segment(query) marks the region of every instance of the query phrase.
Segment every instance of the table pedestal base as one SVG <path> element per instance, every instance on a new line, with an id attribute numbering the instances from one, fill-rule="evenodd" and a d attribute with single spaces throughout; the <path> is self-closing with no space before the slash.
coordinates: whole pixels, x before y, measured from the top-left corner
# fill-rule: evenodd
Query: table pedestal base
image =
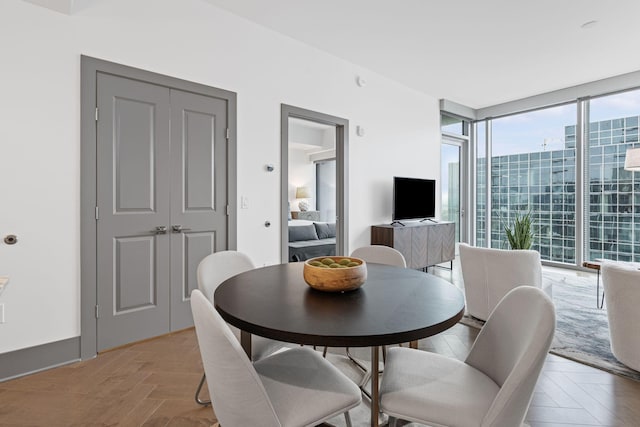
<path id="1" fill-rule="evenodd" d="M 379 423 L 378 417 L 379 413 L 379 346 L 375 346 L 371 348 L 371 379 L 370 377 L 371 385 L 371 427 L 378 427 Z"/>

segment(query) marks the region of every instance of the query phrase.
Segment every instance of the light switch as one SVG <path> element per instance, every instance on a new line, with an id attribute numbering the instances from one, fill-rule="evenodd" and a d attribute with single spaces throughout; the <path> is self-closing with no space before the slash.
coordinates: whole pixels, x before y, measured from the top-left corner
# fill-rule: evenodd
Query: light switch
<path id="1" fill-rule="evenodd" d="M 4 306 L 4 304 L 0 304 L 0 324 L 5 323 Z"/>
<path id="2" fill-rule="evenodd" d="M 244 196 L 241 196 L 241 209 L 248 209 L 248 197 Z"/>

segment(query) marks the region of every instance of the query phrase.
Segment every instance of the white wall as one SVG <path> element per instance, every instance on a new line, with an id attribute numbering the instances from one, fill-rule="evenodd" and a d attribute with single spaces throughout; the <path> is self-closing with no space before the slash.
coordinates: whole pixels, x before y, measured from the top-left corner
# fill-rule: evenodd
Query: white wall
<path id="1" fill-rule="evenodd" d="M 360 67 L 324 53 L 197 0 L 99 0 L 72 17 L 17 0 L 1 0 L 0 5 L 0 80 L 2 84 L 0 107 L 0 237 L 12 233 L 20 238 L 16 246 L 0 245 L 0 275 L 10 275 L 11 283 L 0 298 L 5 307 L 6 323 L 0 325 L 0 353 L 72 337 L 80 334 L 80 54 L 88 55 L 237 92 L 238 98 L 238 195 L 248 197 L 248 209 L 238 209 L 238 248 L 248 253 L 259 265 L 280 262 L 279 213 L 280 103 L 284 103 L 346 118 L 351 122 L 349 174 L 350 248 L 369 243 L 369 225 L 390 221 L 392 175 L 439 178 L 438 100 L 417 92 Z M 356 75 L 363 75 L 369 83 L 363 89 L 355 84 Z M 356 124 L 365 127 L 366 137 L 355 136 Z M 276 173 L 265 172 L 265 164 L 276 164 Z M 264 220 L 270 220 L 273 226 L 265 229 Z"/>

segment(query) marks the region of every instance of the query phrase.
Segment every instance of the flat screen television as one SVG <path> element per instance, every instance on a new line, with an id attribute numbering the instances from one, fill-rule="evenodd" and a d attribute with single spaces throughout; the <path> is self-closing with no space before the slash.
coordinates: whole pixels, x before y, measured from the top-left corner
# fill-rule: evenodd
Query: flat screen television
<path id="1" fill-rule="evenodd" d="M 435 217 L 436 199 L 436 181 L 433 179 L 426 179 L 399 177 L 394 177 L 393 184 L 393 200 L 392 219 L 395 223 L 400 220 L 419 219 L 430 219 Z"/>

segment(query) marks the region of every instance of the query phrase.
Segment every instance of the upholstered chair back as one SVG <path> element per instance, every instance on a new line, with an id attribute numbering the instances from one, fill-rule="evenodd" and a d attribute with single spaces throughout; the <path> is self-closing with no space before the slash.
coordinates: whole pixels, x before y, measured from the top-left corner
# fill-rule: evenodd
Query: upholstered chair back
<path id="1" fill-rule="evenodd" d="M 236 251 L 228 250 L 213 253 L 205 257 L 199 264 L 197 270 L 197 275 L 198 289 L 211 301 L 213 301 L 213 295 L 218 285 L 229 278 L 241 273 L 256 268 L 251 260 L 246 254 Z"/>
<path id="2" fill-rule="evenodd" d="M 556 323 L 555 308 L 550 298 L 539 288 L 528 286 L 521 286 L 510 291 L 491 314 L 475 341 L 465 362 L 489 376 L 500 388 L 489 410 L 482 421 L 481 426 L 502 427 L 520 426 L 524 419 L 553 337 Z"/>
<path id="3" fill-rule="evenodd" d="M 505 250 L 470 246 L 464 243 L 459 243 L 459 250 L 460 262 L 464 284 L 467 313 L 481 320 L 486 320 L 491 312 L 505 295 L 515 287 L 524 285 L 542 288 L 542 268 L 540 254 L 533 250 Z M 550 295 L 551 291 L 550 287 L 544 290 Z"/>
<path id="4" fill-rule="evenodd" d="M 214 293 L 218 286 L 224 281 L 240 273 L 251 270 L 255 268 L 254 264 L 250 258 L 245 254 L 237 251 L 228 250 L 214 253 L 207 256 L 201 261 L 197 269 L 197 278 L 199 290 L 214 304 Z M 258 336 L 254 336 L 252 340 L 252 360 L 256 361 L 265 357 L 282 347 L 284 343 Z M 233 326 L 229 326 L 231 330 L 239 341 L 240 338 L 240 330 Z"/>
<path id="5" fill-rule="evenodd" d="M 371 245 L 357 248 L 351 253 L 351 257 L 363 259 L 366 262 L 390 265 L 406 268 L 406 261 L 402 253 L 395 249 L 384 245 Z"/>
<path id="6" fill-rule="evenodd" d="M 252 426 L 279 427 L 280 423 L 260 378 L 231 330 L 201 291 L 195 289 L 191 295 L 191 304 L 197 336 L 212 404 L 218 420 L 222 426 Z"/>

